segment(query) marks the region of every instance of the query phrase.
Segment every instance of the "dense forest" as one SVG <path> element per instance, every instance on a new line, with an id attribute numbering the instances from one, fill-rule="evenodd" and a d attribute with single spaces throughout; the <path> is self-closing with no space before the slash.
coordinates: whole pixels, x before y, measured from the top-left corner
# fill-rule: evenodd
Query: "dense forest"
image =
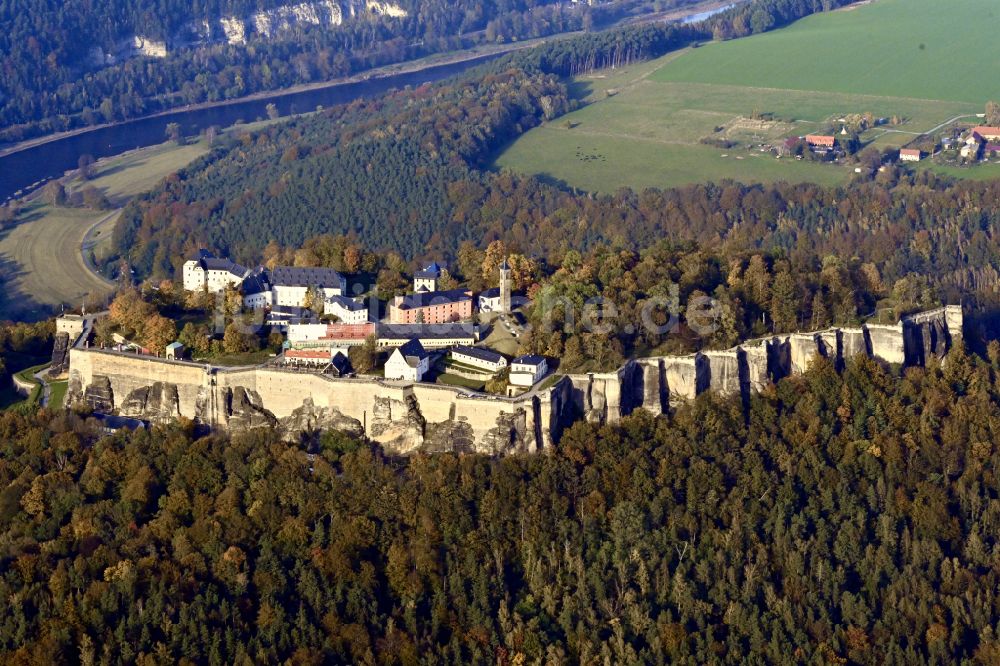
<path id="1" fill-rule="evenodd" d="M 178 106 L 237 98 L 252 93 L 335 78 L 374 67 L 484 43 L 508 42 L 579 30 L 594 30 L 635 14 L 692 4 L 695 0 L 617 0 L 607 3 L 570 5 L 552 0 L 496 0 L 482 1 L 400 0 L 396 4 L 408 13 L 404 18 L 363 11 L 338 27 L 299 25 L 267 39 L 250 34 L 248 44 L 186 42 L 182 37 L 197 21 L 231 16 L 246 17 L 251 12 L 296 3 L 283 0 L 204 0 L 193 5 L 173 0 L 108 0 L 92 3 L 39 0 L 0 0 L 0 22 L 6 29 L 0 36 L 0 142 L 9 142 L 66 129 L 133 118 Z M 636 28 L 609 31 L 595 39 L 574 40 L 574 46 L 546 46 L 534 54 L 560 55 L 562 69 L 554 59 L 542 71 L 561 74 L 660 55 L 681 45 L 672 39 L 674 24 L 650 24 L 645 45 L 631 43 Z M 690 40 L 727 39 L 779 27 L 803 16 L 847 4 L 847 0 L 753 0 L 685 30 Z M 96 51 L 114 55 L 121 41 L 134 35 L 165 41 L 169 51 L 166 58 L 131 57 L 100 65 L 94 60 Z M 566 49 L 589 49 L 591 59 L 565 60 Z M 355 4 L 342 1 L 341 10 L 346 16 Z"/>
<path id="2" fill-rule="evenodd" d="M 105 0 L 96 3 L 56 2 L 49 0 L 0 0 L 0 23 L 6 27 L 0 39 L 3 66 L 0 75 L 0 141 L 15 141 L 39 134 L 81 126 L 128 119 L 182 105 L 218 101 L 294 85 L 333 79 L 369 68 L 484 43 L 533 38 L 605 24 L 634 9 L 637 0 L 622 0 L 603 7 L 570 7 L 553 1 L 499 0 L 479 1 L 403 0 L 393 3 L 407 12 L 407 17 L 386 16 L 366 11 L 363 3 L 338 2 L 346 17 L 356 3 L 358 14 L 337 26 L 300 25 L 268 38 L 248 34 L 248 44 L 205 43 L 188 45 L 173 43 L 197 20 L 234 16 L 246 18 L 250 12 L 298 3 L 287 0 L 207 0 L 194 5 L 174 0 Z M 168 43 L 167 58 L 119 58 L 107 65 L 94 63 L 94 49 L 114 55 L 120 41 L 135 34 Z M 662 7 L 683 4 L 692 0 L 661 0 Z"/>
<path id="3" fill-rule="evenodd" d="M 269 432 L 195 439 L 183 425 L 103 438 L 85 414 L 40 412 L 36 417 L 0 413 L 0 594 L 7 602 L 0 620 L 0 658 L 6 663 L 223 663 L 494 664 L 722 663 L 997 664 L 1000 654 L 996 631 L 1000 505 L 994 473 L 1000 462 L 1000 348 L 993 346 L 988 362 L 954 350 L 944 364 L 897 375 L 869 359 L 855 359 L 842 374 L 823 363 L 752 398 L 747 419 L 739 403 L 705 395 L 666 418 L 639 412 L 612 426 L 575 425 L 551 454 L 498 459 L 447 454 L 388 460 L 373 446 L 331 432 L 312 450 L 275 440 Z"/>

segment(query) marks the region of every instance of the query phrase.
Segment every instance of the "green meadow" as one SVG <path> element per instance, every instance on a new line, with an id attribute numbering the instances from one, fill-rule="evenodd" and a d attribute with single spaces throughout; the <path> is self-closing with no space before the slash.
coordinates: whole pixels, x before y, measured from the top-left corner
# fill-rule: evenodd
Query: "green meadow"
<path id="1" fill-rule="evenodd" d="M 989 39 L 990 18 L 1000 11 L 984 0 L 877 0 L 873 3 L 810 17 L 784 29 L 747 38 L 686 49 L 654 61 L 579 77 L 571 81 L 571 90 L 583 105 L 579 110 L 529 131 L 497 156 L 494 166 L 537 175 L 588 191 L 610 192 L 621 186 L 665 187 L 730 178 L 745 182 L 804 181 L 832 184 L 847 182 L 853 175 L 852 167 L 775 157 L 756 148 L 760 143 L 775 145 L 786 137 L 836 129 L 838 117 L 869 112 L 878 117 L 897 118 L 898 124 L 873 128 L 862 135 L 862 141 L 881 147 L 906 145 L 922 132 L 940 132 L 953 123 L 975 123 L 987 99 L 1000 99 L 1000 81 L 985 75 L 1000 58 L 1000 41 Z M 731 140 L 738 145 L 727 150 L 701 142 L 705 138 Z M 956 169 L 954 176 L 985 177 L 974 169 Z"/>

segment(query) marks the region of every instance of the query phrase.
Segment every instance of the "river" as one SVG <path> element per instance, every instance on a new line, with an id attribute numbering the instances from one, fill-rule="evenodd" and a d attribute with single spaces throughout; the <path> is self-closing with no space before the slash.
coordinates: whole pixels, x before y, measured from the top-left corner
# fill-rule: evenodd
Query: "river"
<path id="1" fill-rule="evenodd" d="M 496 53 L 458 62 L 429 67 L 421 70 L 295 92 L 277 93 L 272 96 L 189 110 L 180 109 L 152 117 L 142 118 L 55 139 L 0 157 L 0 203 L 26 193 L 45 180 L 61 176 L 65 171 L 77 168 L 79 157 L 88 153 L 96 159 L 116 155 L 129 150 L 161 143 L 166 140 L 166 128 L 169 123 L 178 123 L 184 135 L 191 136 L 210 126 L 227 127 L 241 121 L 250 122 L 266 116 L 265 106 L 273 102 L 282 116 L 314 110 L 318 106 L 330 106 L 381 93 L 390 89 L 440 80 L 502 55 Z"/>

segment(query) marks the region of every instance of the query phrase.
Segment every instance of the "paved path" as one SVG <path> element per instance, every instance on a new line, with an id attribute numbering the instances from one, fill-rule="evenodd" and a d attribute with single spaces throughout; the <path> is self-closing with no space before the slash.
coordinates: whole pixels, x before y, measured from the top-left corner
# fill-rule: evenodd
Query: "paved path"
<path id="1" fill-rule="evenodd" d="M 49 403 L 51 392 L 51 386 L 44 377 L 44 374 L 48 372 L 48 366 L 47 366 L 34 374 L 33 377 L 42 384 L 42 389 L 39 401 L 39 407 L 46 407 Z"/>

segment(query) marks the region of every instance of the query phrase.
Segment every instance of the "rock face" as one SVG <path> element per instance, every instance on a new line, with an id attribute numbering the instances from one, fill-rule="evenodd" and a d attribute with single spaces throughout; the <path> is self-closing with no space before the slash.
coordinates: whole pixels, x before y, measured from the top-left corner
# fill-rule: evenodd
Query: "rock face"
<path id="1" fill-rule="evenodd" d="M 382 16 L 394 19 L 405 18 L 409 13 L 396 3 L 369 0 L 365 2 L 326 0 L 315 0 L 307 2 L 291 3 L 242 15 L 234 15 L 194 20 L 188 23 L 170 40 L 173 45 L 181 46 L 206 44 L 223 41 L 231 45 L 243 45 L 253 36 L 264 39 L 275 39 L 296 28 L 307 26 L 330 27 L 341 26 L 346 19 L 378 17 Z"/>
<path id="2" fill-rule="evenodd" d="M 273 414 L 265 408 L 259 394 L 240 386 L 226 389 L 225 412 L 228 429 L 234 432 L 244 432 L 254 428 L 263 427 L 273 428 L 279 423 Z"/>
<path id="3" fill-rule="evenodd" d="M 93 380 L 86 388 L 83 394 L 83 400 L 87 406 L 95 411 L 102 412 L 109 412 L 114 410 L 114 395 L 109 377 L 105 376 L 95 376 Z"/>
<path id="4" fill-rule="evenodd" d="M 139 418 L 154 423 L 168 423 L 180 416 L 178 389 L 176 385 L 156 382 L 150 386 L 137 388 L 130 392 L 119 407 L 119 413 L 124 416 Z"/>
<path id="5" fill-rule="evenodd" d="M 410 393 L 402 401 L 389 398 L 376 398 L 372 414 L 371 434 L 373 438 L 381 442 L 388 452 L 398 454 L 414 453 L 423 444 L 426 422 L 421 413 L 416 398 Z"/>
<path id="6" fill-rule="evenodd" d="M 425 452 L 430 453 L 449 452 L 468 453 L 477 451 L 476 439 L 475 434 L 470 424 L 464 421 L 450 420 L 438 423 L 427 424 L 424 441 L 420 448 Z"/>
<path id="7" fill-rule="evenodd" d="M 360 437 L 364 435 L 364 428 L 360 421 L 345 415 L 335 408 L 316 407 L 311 397 L 305 399 L 301 407 L 293 411 L 291 415 L 281 419 L 280 423 L 285 439 L 292 441 L 299 439 L 301 435 L 324 430 L 336 430 Z"/>
<path id="8" fill-rule="evenodd" d="M 525 452 L 526 419 L 524 409 L 519 409 L 510 414 L 501 414 L 496 421 L 496 426 L 487 432 L 477 450 L 481 453 L 496 455 Z"/>
<path id="9" fill-rule="evenodd" d="M 68 346 L 69 348 L 69 334 L 64 332 L 60 332 L 55 335 L 50 367 L 48 374 L 51 377 L 57 377 L 63 375 L 68 371 L 69 367 Z"/>

